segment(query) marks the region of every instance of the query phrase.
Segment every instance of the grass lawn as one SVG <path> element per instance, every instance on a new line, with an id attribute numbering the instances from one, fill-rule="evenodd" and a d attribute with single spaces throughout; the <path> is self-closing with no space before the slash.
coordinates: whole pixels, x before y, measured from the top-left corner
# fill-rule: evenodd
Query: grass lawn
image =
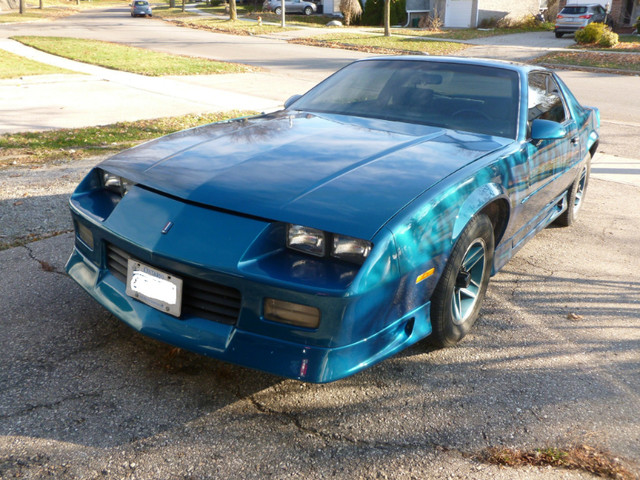
<path id="1" fill-rule="evenodd" d="M 179 130 L 253 114 L 256 112 L 230 111 L 230 112 L 195 115 L 189 115 L 131 122 L 122 122 L 111 125 L 83 128 L 33 132 L 0 135 L 0 168 L 18 165 L 35 165 L 63 159 L 72 160 L 106 154 L 115 153 L 147 140 L 153 139 Z"/>
<path id="2" fill-rule="evenodd" d="M 496 36 L 539 31 L 553 31 L 554 27 L 552 23 L 544 23 L 537 27 L 523 27 L 503 28 L 481 29 L 470 28 L 460 29 L 445 29 L 438 31 L 431 31 L 423 29 L 409 28 L 395 28 L 390 32 L 394 35 L 402 35 L 423 37 L 429 37 L 459 40 L 466 40 Z"/>
<path id="3" fill-rule="evenodd" d="M 386 37 L 382 35 L 378 35 L 335 33 L 312 38 L 290 40 L 291 42 L 304 44 L 338 48 L 344 48 L 375 53 L 428 53 L 432 55 L 450 55 L 465 49 L 469 45 L 451 42 L 422 40 L 396 36 Z"/>
<path id="4" fill-rule="evenodd" d="M 0 49 L 0 79 L 18 78 L 24 76 L 35 75 L 58 74 L 70 74 L 77 73 L 68 70 L 37 62 Z"/>
<path id="5" fill-rule="evenodd" d="M 253 35 L 266 34 L 285 31 L 291 29 L 285 27 L 284 29 L 279 26 L 273 25 L 268 25 L 264 24 L 260 26 L 255 22 L 248 22 L 240 20 L 236 21 L 232 21 L 213 17 L 207 17 L 193 18 L 186 20 L 173 20 L 173 22 L 181 26 L 230 34 L 241 35 Z"/>
<path id="6" fill-rule="evenodd" d="M 71 15 L 80 10 L 72 7 L 65 8 L 45 8 L 41 10 L 32 8 L 26 9 L 25 13 L 21 14 L 16 11 L 11 13 L 0 14 L 0 24 L 5 23 L 13 23 L 28 22 L 59 18 Z"/>
<path id="7" fill-rule="evenodd" d="M 640 72 L 640 55 L 609 52 L 575 52 L 555 52 L 536 59 L 537 63 L 556 65 L 567 65 L 581 67 L 592 67 L 613 70 L 622 70 L 634 73 Z"/>
<path id="8" fill-rule="evenodd" d="M 148 76 L 183 75 L 200 75 L 230 73 L 242 73 L 256 70 L 248 66 L 216 61 L 195 57 L 180 56 L 156 52 L 150 50 L 101 41 L 59 37 L 18 36 L 12 38 L 24 44 L 52 54 L 86 63 Z"/>

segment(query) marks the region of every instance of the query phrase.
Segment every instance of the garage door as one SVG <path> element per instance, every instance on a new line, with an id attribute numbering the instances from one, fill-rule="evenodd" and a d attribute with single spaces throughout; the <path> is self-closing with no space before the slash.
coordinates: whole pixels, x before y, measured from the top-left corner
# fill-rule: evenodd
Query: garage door
<path id="1" fill-rule="evenodd" d="M 471 26 L 473 0 L 446 0 L 445 16 L 444 23 L 444 27 L 460 27 L 467 28 Z"/>

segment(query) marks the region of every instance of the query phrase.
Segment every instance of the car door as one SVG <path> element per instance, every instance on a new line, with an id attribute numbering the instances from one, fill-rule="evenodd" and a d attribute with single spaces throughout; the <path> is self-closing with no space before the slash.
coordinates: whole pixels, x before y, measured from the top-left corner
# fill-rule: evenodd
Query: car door
<path id="1" fill-rule="evenodd" d="M 517 243 L 540 224 L 546 221 L 555 204 L 555 200 L 567 188 L 570 180 L 565 174 L 580 157 L 580 143 L 576 121 L 572 118 L 561 91 L 551 73 L 543 72 L 530 72 L 528 80 L 528 117 L 529 131 L 532 122 L 537 119 L 553 121 L 563 125 L 567 134 L 561 139 L 530 139 L 525 147 L 528 158 L 527 165 L 527 181 L 526 194 L 522 201 L 522 228 L 514 242 Z"/>

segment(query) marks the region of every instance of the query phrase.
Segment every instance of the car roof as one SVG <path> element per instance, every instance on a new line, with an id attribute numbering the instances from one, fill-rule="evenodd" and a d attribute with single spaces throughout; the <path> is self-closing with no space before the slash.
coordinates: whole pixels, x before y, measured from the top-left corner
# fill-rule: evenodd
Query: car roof
<path id="1" fill-rule="evenodd" d="M 542 66 L 536 66 L 510 61 L 470 57 L 435 56 L 423 55 L 399 55 L 397 56 L 380 56 L 372 57 L 356 60 L 356 62 L 379 60 L 404 61 L 408 60 L 435 63 L 451 63 L 499 68 L 513 70 L 525 74 L 531 71 L 550 71 Z"/>

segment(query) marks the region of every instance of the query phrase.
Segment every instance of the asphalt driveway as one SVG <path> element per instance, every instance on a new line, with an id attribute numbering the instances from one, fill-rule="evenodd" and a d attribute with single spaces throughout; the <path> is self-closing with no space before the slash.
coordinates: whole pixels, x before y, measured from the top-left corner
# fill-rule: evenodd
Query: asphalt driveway
<path id="1" fill-rule="evenodd" d="M 174 349 L 131 331 L 91 300 L 62 271 L 73 240 L 69 234 L 0 252 L 2 304 L 0 351 L 0 478 L 223 478 L 227 479 L 268 478 L 460 478 L 487 479 L 592 478 L 585 473 L 535 467 L 512 470 L 484 464 L 477 458 L 487 447 L 540 448 L 587 444 L 625 460 L 630 471 L 640 471 L 640 420 L 636 412 L 640 399 L 640 331 L 637 326 L 640 302 L 638 188 L 593 180 L 580 223 L 569 229 L 548 228 L 526 246 L 491 283 L 488 298 L 475 331 L 456 348 L 433 351 L 421 344 L 356 376 L 327 385 L 311 385 L 267 375 Z"/>

